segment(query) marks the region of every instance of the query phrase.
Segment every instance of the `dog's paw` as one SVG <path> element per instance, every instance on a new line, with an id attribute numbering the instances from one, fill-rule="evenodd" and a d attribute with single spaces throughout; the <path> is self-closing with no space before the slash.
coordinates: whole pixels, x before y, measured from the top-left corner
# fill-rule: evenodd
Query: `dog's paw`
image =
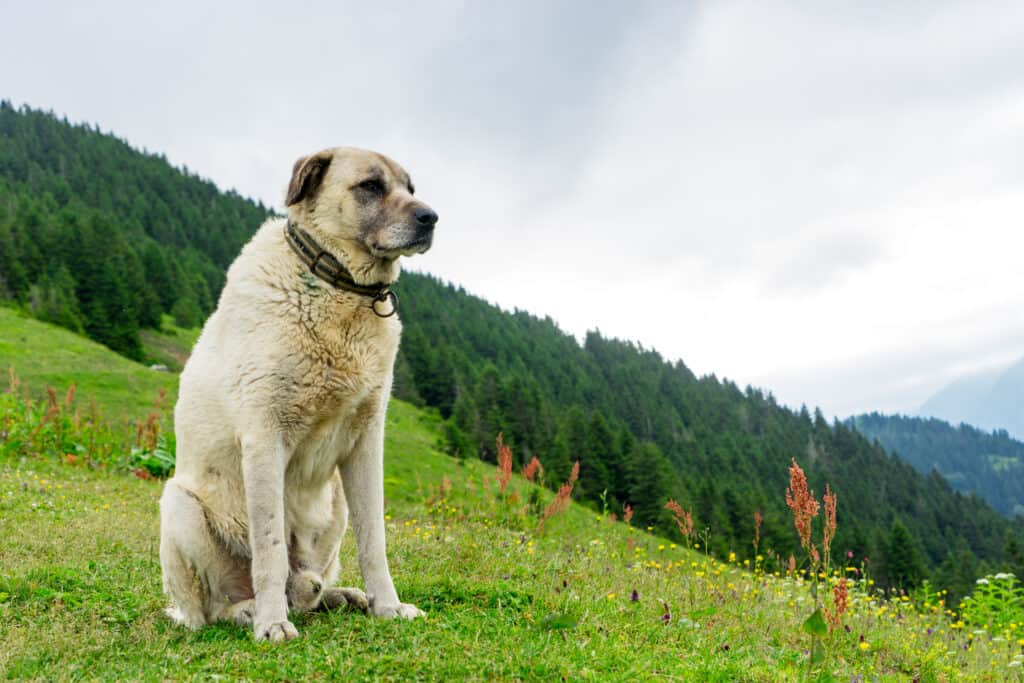
<path id="1" fill-rule="evenodd" d="M 297 611 L 312 611 L 319 605 L 324 587 L 322 578 L 319 574 L 306 570 L 294 573 L 289 576 L 286 591 L 287 602 L 290 608 Z"/>
<path id="2" fill-rule="evenodd" d="M 367 597 L 365 593 L 357 588 L 343 587 L 333 587 L 324 590 L 321 599 L 321 606 L 329 610 L 342 608 L 360 611 L 364 613 L 368 611 L 369 605 Z"/>
<path id="3" fill-rule="evenodd" d="M 262 641 L 279 642 L 294 639 L 299 635 L 297 630 L 293 624 L 287 620 L 265 624 L 256 624 L 254 628 L 254 633 L 256 641 Z"/>
<path id="4" fill-rule="evenodd" d="M 371 605 L 370 611 L 373 616 L 381 618 L 394 618 L 413 619 L 426 616 L 425 613 L 414 605 L 405 603 L 398 603 L 387 605 Z"/>

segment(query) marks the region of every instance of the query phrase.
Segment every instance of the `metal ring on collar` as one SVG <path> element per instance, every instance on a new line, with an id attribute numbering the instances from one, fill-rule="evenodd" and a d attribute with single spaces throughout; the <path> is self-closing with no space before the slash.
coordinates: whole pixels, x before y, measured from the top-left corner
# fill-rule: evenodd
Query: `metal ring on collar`
<path id="1" fill-rule="evenodd" d="M 376 296 L 371 304 L 372 311 L 378 316 L 384 318 L 391 317 L 397 313 L 398 303 L 398 298 L 395 292 L 387 290 Z M 391 303 L 391 308 L 390 312 L 384 313 L 378 310 L 377 304 L 388 301 L 389 299 Z"/>

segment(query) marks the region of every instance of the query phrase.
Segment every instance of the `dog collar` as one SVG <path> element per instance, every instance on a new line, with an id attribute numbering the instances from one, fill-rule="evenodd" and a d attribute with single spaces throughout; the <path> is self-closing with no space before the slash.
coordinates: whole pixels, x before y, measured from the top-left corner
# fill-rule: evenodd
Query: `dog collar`
<path id="1" fill-rule="evenodd" d="M 288 219 L 285 225 L 285 237 L 290 247 L 309 268 L 313 275 L 339 289 L 361 295 L 372 299 L 370 307 L 377 316 L 384 318 L 392 316 L 397 312 L 398 297 L 390 288 L 390 283 L 377 283 L 370 285 L 363 285 L 356 282 L 351 274 L 337 258 L 322 248 L 311 235 Z M 389 312 L 381 312 L 377 306 L 388 301 L 392 304 Z"/>

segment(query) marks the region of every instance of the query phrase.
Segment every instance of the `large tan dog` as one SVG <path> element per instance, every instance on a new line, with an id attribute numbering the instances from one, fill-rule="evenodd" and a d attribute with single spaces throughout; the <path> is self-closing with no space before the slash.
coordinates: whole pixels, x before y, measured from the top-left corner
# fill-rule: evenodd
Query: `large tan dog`
<path id="1" fill-rule="evenodd" d="M 287 611 L 350 606 L 379 616 L 412 618 L 423 615 L 415 606 L 399 602 L 386 559 L 383 499 L 383 428 L 400 328 L 388 286 L 399 276 L 398 257 L 427 251 L 438 215 L 414 197 L 409 175 L 392 160 L 368 151 L 336 147 L 296 161 L 287 195 L 288 218 L 267 220 L 231 266 L 218 307 L 206 323 L 181 378 L 176 410 L 177 467 L 161 498 L 161 557 L 164 591 L 170 596 L 169 616 L 192 629 L 224 618 L 253 626 L 256 639 L 278 641 L 298 636 Z M 364 590 L 332 587 L 339 570 L 339 547 L 351 512 Z"/>

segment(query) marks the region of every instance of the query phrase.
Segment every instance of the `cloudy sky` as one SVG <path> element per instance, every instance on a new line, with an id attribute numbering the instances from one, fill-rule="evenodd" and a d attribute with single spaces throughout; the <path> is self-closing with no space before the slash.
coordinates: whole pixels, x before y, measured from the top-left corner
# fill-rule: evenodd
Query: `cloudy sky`
<path id="1" fill-rule="evenodd" d="M 838 416 L 866 410 L 910 411 L 954 377 L 1007 365 L 1024 354 L 1024 8 L 1021 2 L 834 3 L 530 2 L 331 3 L 181 2 L 159 9 L 152 3 L 15 3 L 2 0 L 0 96 L 90 122 L 238 191 L 279 207 L 293 160 L 320 147 L 345 144 L 379 149 L 410 169 L 418 191 L 442 216 L 433 250 L 409 266 L 440 275 L 502 306 L 550 316 L 574 335 L 596 327 L 608 335 L 635 339 L 696 370 L 767 388 L 786 403 L 816 405 Z"/>

